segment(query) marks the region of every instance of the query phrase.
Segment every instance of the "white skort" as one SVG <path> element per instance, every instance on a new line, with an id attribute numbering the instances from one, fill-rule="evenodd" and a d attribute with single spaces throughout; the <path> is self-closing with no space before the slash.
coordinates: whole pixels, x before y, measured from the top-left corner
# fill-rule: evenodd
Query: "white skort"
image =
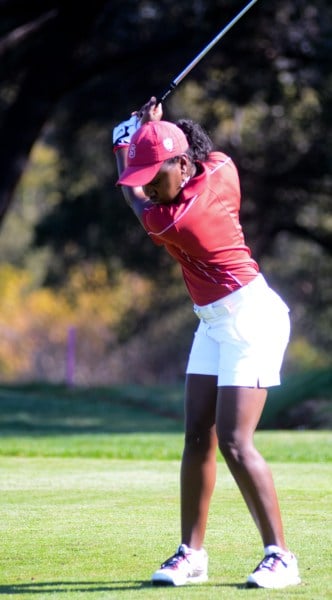
<path id="1" fill-rule="evenodd" d="M 290 333 L 289 309 L 277 293 L 268 286 L 263 276 L 259 274 L 253 281 L 222 299 L 204 306 L 194 305 L 194 311 L 201 321 L 195 335 L 186 370 L 187 374 L 213 375 L 218 377 L 218 386 L 265 387 L 280 385 L 280 370 Z"/>

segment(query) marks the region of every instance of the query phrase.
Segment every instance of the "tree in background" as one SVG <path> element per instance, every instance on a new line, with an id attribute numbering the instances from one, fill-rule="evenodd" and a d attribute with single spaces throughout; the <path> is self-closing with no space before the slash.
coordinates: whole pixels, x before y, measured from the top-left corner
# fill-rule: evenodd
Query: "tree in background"
<path id="1" fill-rule="evenodd" d="M 7 226 L 9 207 L 19 202 L 22 193 L 17 187 L 33 146 L 50 147 L 57 157 L 52 179 L 39 199 L 39 216 L 33 220 L 28 252 L 24 246 L 14 259 L 20 266 L 26 266 L 27 257 L 36 257 L 36 248 L 46 248 L 48 253 L 43 263 L 43 280 L 50 285 L 61 285 L 76 267 L 103 261 L 111 281 L 122 268 L 147 273 L 156 280 L 156 289 L 173 289 L 177 276 L 164 253 L 154 247 L 137 225 L 114 186 L 115 174 L 109 133 L 114 125 L 153 94 L 158 94 L 192 58 L 243 6 L 243 2 L 215 1 L 94 1 L 78 7 L 74 1 L 1 0 L 0 5 L 0 133 L 0 217 L 4 223 L 0 240 L 14 238 Z M 243 186 L 243 224 L 254 253 L 273 282 L 289 300 L 292 309 L 294 331 L 327 352 L 331 346 L 331 272 L 332 228 L 330 211 L 332 182 L 331 108 L 332 90 L 331 61 L 332 8 L 327 0 L 315 2 L 272 0 L 268 3 L 259 2 L 197 67 L 165 104 L 165 117 L 171 119 L 186 116 L 200 121 L 213 137 L 215 144 L 233 156 L 240 170 Z M 177 291 L 171 294 L 155 293 L 151 300 L 150 315 L 162 313 L 173 297 L 174 309 L 184 302 L 184 295 Z M 122 324 L 123 340 L 138 335 L 147 322 L 133 316 L 128 327 L 128 314 Z M 303 342 L 298 351 L 302 361 L 308 348 Z"/>

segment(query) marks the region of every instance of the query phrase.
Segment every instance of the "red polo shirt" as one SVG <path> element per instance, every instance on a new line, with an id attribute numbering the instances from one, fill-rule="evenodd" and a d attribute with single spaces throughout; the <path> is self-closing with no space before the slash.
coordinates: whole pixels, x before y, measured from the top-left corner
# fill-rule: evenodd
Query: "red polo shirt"
<path id="1" fill-rule="evenodd" d="M 227 295 L 253 280 L 259 271 L 258 265 L 251 257 L 250 250 L 245 244 L 242 228 L 239 222 L 240 194 L 240 186 L 237 170 L 231 159 L 221 152 L 212 152 L 207 161 L 201 164 L 202 172 L 189 181 L 174 203 L 166 205 L 154 205 L 144 210 L 143 215 L 144 226 L 154 242 L 165 246 L 167 250 L 181 265 L 184 279 L 193 302 L 201 306 L 215 301 Z"/>

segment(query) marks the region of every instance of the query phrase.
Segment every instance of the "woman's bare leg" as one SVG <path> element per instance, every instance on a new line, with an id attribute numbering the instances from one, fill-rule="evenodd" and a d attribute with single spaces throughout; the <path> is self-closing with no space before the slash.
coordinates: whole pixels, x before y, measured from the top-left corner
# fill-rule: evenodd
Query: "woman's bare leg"
<path id="1" fill-rule="evenodd" d="M 219 387 L 217 406 L 217 431 L 220 449 L 233 476 L 246 502 L 252 516 L 260 532 L 264 546 L 275 545 L 286 550 L 282 523 L 277 496 L 271 472 L 263 458 L 254 446 L 253 436 L 263 410 L 267 394 L 266 389 L 237 387 Z"/>
<path id="2" fill-rule="evenodd" d="M 216 477 L 216 454 L 217 442 L 215 422 L 217 395 L 217 378 L 213 376 L 197 375 L 188 375 L 186 382 L 185 415 L 185 445 L 182 459 L 181 472 L 181 520 L 182 542 L 195 549 L 200 549 L 203 545 L 211 497 L 214 489 Z"/>

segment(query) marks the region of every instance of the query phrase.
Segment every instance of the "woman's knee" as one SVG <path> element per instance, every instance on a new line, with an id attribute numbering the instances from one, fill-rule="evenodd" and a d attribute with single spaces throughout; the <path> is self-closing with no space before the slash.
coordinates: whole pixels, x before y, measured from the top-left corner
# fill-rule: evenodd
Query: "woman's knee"
<path id="1" fill-rule="evenodd" d="M 221 453 L 227 462 L 230 462 L 238 464 L 246 464 L 256 452 L 251 440 L 245 439 L 232 433 L 227 433 L 229 434 L 220 435 L 218 441 L 218 445 Z"/>
<path id="2" fill-rule="evenodd" d="M 199 430 L 192 432 L 186 432 L 185 437 L 185 444 L 184 451 L 193 454 L 200 454 L 204 456 L 216 451 L 217 443 L 216 433 L 214 428 L 210 429 L 205 429 Z"/>

